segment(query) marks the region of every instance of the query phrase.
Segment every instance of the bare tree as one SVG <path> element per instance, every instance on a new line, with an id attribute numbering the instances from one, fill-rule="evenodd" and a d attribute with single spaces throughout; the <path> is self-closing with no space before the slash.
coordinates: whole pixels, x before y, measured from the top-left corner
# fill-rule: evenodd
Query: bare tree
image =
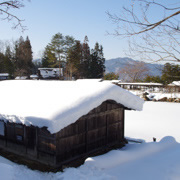
<path id="1" fill-rule="evenodd" d="M 14 22 L 13 29 L 18 28 L 16 27 L 20 27 L 22 30 L 23 32 L 26 28 L 26 27 L 22 25 L 22 21 L 25 21 L 15 15 L 11 10 L 14 9 L 19 9 L 23 7 L 24 7 L 24 0 L 11 0 L 9 1 L 4 1 L 0 2 L 0 12 L 1 20 L 13 21 Z M 27 0 L 29 1 L 31 0 Z"/>
<path id="2" fill-rule="evenodd" d="M 120 78 L 124 80 L 125 81 L 136 82 L 143 79 L 148 73 L 149 70 L 144 62 L 136 61 L 132 62 L 134 63 L 128 64 L 119 72 L 120 76 Z"/>
<path id="3" fill-rule="evenodd" d="M 162 5 L 156 0 L 133 0 L 131 5 L 129 8 L 123 7 L 122 11 L 121 11 L 120 15 L 114 14 L 114 15 L 108 12 L 107 13 L 109 17 L 117 26 L 114 33 L 109 33 L 119 37 L 128 38 L 129 44 L 129 51 L 132 56 L 137 58 L 138 55 L 142 60 L 165 61 L 173 61 L 180 62 L 180 40 L 179 42 L 180 29 L 179 24 L 180 26 L 180 2 L 172 4 L 172 1 L 168 1 L 169 5 L 165 0 Z"/>

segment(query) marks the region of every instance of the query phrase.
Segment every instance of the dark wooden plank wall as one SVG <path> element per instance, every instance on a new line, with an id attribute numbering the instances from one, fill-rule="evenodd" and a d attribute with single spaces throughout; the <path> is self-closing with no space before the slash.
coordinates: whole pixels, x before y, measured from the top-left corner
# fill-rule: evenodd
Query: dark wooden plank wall
<path id="1" fill-rule="evenodd" d="M 118 104 L 113 101 L 108 101 L 103 103 L 98 107 L 94 109 L 74 123 L 70 125 L 58 132 L 56 136 L 57 154 L 57 163 L 79 156 L 83 154 L 87 154 L 103 147 L 112 146 L 121 142 L 124 138 L 124 125 L 123 127 L 124 119 L 124 108 L 122 105 Z"/>
<path id="2" fill-rule="evenodd" d="M 15 153 L 22 154 L 30 154 L 34 156 L 36 156 L 35 152 L 34 151 L 35 146 L 34 139 L 37 137 L 34 137 L 33 131 L 35 127 L 31 126 L 32 127 L 27 127 L 21 124 L 12 123 L 8 122 L 7 123 L 3 122 L 4 124 L 4 136 L 0 136 L 0 142 L 1 140 L 0 146 L 3 148 L 5 148 L 10 151 Z M 3 126 L 3 124 L 0 125 Z"/>

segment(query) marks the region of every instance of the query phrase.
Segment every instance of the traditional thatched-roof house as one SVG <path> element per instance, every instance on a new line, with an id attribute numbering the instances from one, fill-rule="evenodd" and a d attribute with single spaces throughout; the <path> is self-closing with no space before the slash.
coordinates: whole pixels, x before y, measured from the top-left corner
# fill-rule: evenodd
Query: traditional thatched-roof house
<path id="1" fill-rule="evenodd" d="M 79 158 L 83 158 L 106 149 L 124 145 L 125 141 L 124 136 L 124 109 L 142 110 L 143 100 L 123 89 L 111 83 L 97 82 L 90 82 L 82 81 L 78 82 L 51 81 L 25 80 L 23 81 L 4 81 L 0 82 L 0 100 L 0 148 L 12 153 L 20 155 L 25 158 L 48 165 L 55 168 Z"/>

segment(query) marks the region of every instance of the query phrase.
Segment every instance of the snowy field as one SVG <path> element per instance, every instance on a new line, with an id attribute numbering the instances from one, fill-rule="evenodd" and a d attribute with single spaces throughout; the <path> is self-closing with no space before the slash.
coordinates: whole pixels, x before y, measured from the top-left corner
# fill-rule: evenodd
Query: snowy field
<path id="1" fill-rule="evenodd" d="M 180 118 L 179 114 L 180 110 L 180 103 L 145 102 L 143 111 L 126 111 L 125 133 L 126 137 L 143 140 L 143 144 L 129 144 L 124 148 L 117 150 L 113 150 L 108 153 L 107 154 L 87 159 L 83 166 L 76 168 L 66 168 L 62 174 L 61 172 L 55 173 L 42 173 L 37 171 L 33 171 L 24 166 L 18 165 L 0 156 L 0 180 L 41 180 L 39 179 L 47 180 L 64 180 L 68 179 L 77 180 L 87 180 L 91 179 L 96 180 L 120 180 L 118 179 L 127 180 L 180 180 L 180 129 L 179 131 L 180 123 Z M 152 142 L 153 137 L 157 138 L 157 142 Z"/>

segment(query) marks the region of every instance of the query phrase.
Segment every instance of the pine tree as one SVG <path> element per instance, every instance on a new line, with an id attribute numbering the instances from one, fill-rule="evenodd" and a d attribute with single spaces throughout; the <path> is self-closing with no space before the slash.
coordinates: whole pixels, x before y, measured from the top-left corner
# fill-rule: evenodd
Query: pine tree
<path id="1" fill-rule="evenodd" d="M 67 79 L 72 79 L 72 77 L 73 75 L 76 79 L 80 77 L 81 68 L 82 52 L 82 46 L 80 42 L 81 41 L 76 41 L 74 46 L 72 46 L 69 50 L 67 54 L 67 60 L 66 69 Z"/>
<path id="2" fill-rule="evenodd" d="M 32 71 L 33 66 L 32 59 L 32 49 L 30 41 L 28 37 L 27 37 L 25 42 L 22 36 L 21 36 L 17 42 L 16 40 L 15 49 L 15 61 L 16 75 L 21 76 L 30 76 L 30 75 Z"/>
<path id="3" fill-rule="evenodd" d="M 24 40 L 22 36 L 21 36 L 17 42 L 16 40 L 15 49 L 15 59 L 16 75 L 17 75 L 21 77 L 22 76 L 25 74 L 25 67 L 24 54 L 23 50 L 24 44 Z"/>
<path id="4" fill-rule="evenodd" d="M 0 52 L 0 73 L 5 73 L 4 58 L 5 60 L 4 54 Z"/>
<path id="5" fill-rule="evenodd" d="M 81 73 L 81 77 L 84 78 L 88 78 L 89 76 L 89 70 L 90 54 L 90 48 L 88 44 L 89 41 L 87 36 L 85 36 L 84 41 L 84 43 L 82 45 L 82 56 L 81 65 L 81 69 L 80 67 L 81 71 L 80 71 Z"/>
<path id="6" fill-rule="evenodd" d="M 104 67 L 105 59 L 103 55 L 103 47 L 101 46 L 97 43 L 95 44 L 95 48 L 91 50 L 90 60 L 89 67 L 89 78 L 102 78 L 105 71 L 105 65 Z"/>
<path id="7" fill-rule="evenodd" d="M 14 69 L 13 56 L 11 51 L 10 46 L 8 46 L 6 47 L 5 58 L 4 56 L 5 60 L 4 62 L 5 68 L 5 72 L 7 72 L 8 73 L 10 78 L 13 78 L 14 74 Z"/>
<path id="8" fill-rule="evenodd" d="M 32 53 L 32 49 L 30 41 L 27 35 L 26 41 L 24 43 L 24 49 L 23 47 L 24 51 L 24 55 L 25 65 L 26 74 L 29 76 L 31 75 L 33 66 L 33 61 L 32 63 L 33 58 Z"/>
<path id="9" fill-rule="evenodd" d="M 72 36 L 68 36 L 68 35 L 64 37 L 64 48 L 63 46 L 64 52 L 64 56 L 66 60 L 67 58 L 68 52 L 70 48 L 72 48 L 73 45 L 75 45 L 75 40 Z"/>
<path id="10" fill-rule="evenodd" d="M 54 53 L 49 45 L 47 45 L 43 54 L 42 63 L 42 67 L 47 68 L 58 68 L 57 59 L 55 53 Z"/>
<path id="11" fill-rule="evenodd" d="M 65 43 L 64 36 L 60 33 L 55 34 L 52 38 L 51 43 L 50 42 L 49 46 L 55 55 L 57 59 L 57 63 L 56 61 L 55 66 L 59 65 L 58 66 L 59 68 L 62 67 L 61 64 L 61 62 L 64 58 L 64 53 L 63 55 L 64 51 L 64 47 Z"/>
<path id="12" fill-rule="evenodd" d="M 161 78 L 164 83 L 164 84 L 168 84 L 174 81 L 179 81 L 180 79 L 180 66 L 175 64 L 166 63 L 164 66 L 162 73 L 162 74 Z"/>

